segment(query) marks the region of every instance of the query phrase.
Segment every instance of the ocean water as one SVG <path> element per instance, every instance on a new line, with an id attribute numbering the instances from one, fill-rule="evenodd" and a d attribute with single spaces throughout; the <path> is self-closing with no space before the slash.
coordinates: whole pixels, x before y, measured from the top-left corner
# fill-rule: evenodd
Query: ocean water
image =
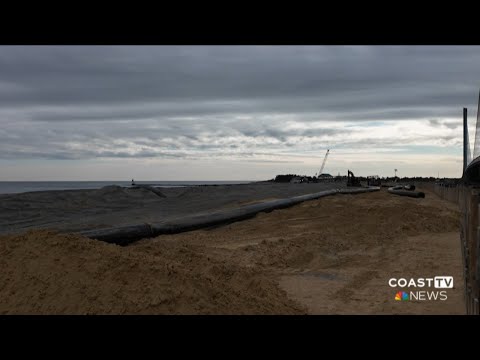
<path id="1" fill-rule="evenodd" d="M 36 191 L 61 190 L 92 189 L 98 189 L 109 185 L 130 186 L 132 181 L 0 181 L 0 194 L 29 192 Z M 250 181 L 134 181 L 138 184 L 147 184 L 160 187 L 179 187 L 205 185 L 240 184 L 252 182 Z"/>

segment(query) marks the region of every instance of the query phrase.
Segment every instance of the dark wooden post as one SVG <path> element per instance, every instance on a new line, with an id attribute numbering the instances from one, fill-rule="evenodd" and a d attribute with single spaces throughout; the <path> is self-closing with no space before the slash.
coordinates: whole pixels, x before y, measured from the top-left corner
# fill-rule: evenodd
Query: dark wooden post
<path id="1" fill-rule="evenodd" d="M 468 133 L 467 114 L 467 108 L 463 108 L 463 124 L 464 130 L 463 149 L 463 173 L 465 173 L 466 168 L 468 164 L 467 163 L 467 158 L 468 138 Z"/>

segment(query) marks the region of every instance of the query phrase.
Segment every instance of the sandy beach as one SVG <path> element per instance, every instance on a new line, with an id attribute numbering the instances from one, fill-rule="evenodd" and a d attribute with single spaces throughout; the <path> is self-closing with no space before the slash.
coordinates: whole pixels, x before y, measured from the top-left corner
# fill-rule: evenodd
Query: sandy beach
<path id="1" fill-rule="evenodd" d="M 255 218 L 219 227 L 142 240 L 126 247 L 109 244 L 72 234 L 62 234 L 55 230 L 26 230 L 35 224 L 11 224 L 14 234 L 0 236 L 0 314 L 461 314 L 465 313 L 463 294 L 462 265 L 459 242 L 459 214 L 456 205 L 442 200 L 426 189 L 426 199 L 393 196 L 383 189 L 379 192 L 354 195 L 339 195 L 305 202 L 290 208 L 258 214 Z M 105 192 L 103 203 L 120 204 L 110 212 L 107 205 L 98 209 L 98 220 L 93 213 L 81 221 L 78 217 L 88 213 L 88 196 L 80 211 L 71 200 L 79 193 L 59 192 L 56 204 L 62 204 L 66 222 L 56 218 L 57 223 L 72 229 L 92 225 L 101 226 L 118 223 L 135 216 L 135 221 L 152 216 L 150 209 L 165 214 L 169 211 L 156 202 L 171 199 L 170 209 L 177 209 L 176 217 L 183 212 L 240 205 L 265 199 L 319 191 L 320 184 L 283 184 L 276 188 L 267 184 L 259 185 L 205 187 L 164 190 L 167 197 L 160 200 L 141 190 L 135 196 L 121 191 L 136 207 L 132 210 L 118 199 L 118 188 L 112 197 L 105 189 L 92 192 Z M 452 275 L 456 286 L 449 290 L 447 301 L 399 302 L 394 300 L 395 291 L 386 284 L 390 277 L 428 277 L 438 275 Z M 5 214 L 13 202 L 36 197 L 37 205 L 32 211 L 41 212 L 41 194 L 30 193 L 2 200 L 2 224 L 8 223 Z M 191 205 L 188 209 L 174 204 L 177 199 Z M 45 197 L 43 205 L 55 208 L 55 203 L 49 203 Z M 209 198 L 212 202 L 202 203 L 201 198 Z M 62 210 L 56 209 L 55 216 L 60 216 Z"/>

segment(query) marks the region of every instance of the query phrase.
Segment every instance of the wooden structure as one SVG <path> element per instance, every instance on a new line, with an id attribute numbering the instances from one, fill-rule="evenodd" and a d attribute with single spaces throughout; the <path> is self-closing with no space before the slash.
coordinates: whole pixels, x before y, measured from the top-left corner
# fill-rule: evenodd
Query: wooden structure
<path id="1" fill-rule="evenodd" d="M 480 156 L 470 161 L 470 151 L 467 121 L 467 109 L 463 108 L 463 114 L 464 132 L 463 130 L 464 143 L 463 176 L 457 183 L 447 182 L 437 182 L 434 186 L 434 192 L 444 199 L 451 201 L 458 204 L 461 214 L 460 244 L 462 253 L 465 296 L 465 301 L 467 314 L 471 314 L 480 315 L 480 309 L 479 303 L 480 295 Z M 477 118 L 477 131 L 479 126 Z"/>
<path id="2" fill-rule="evenodd" d="M 479 302 L 480 296 L 480 186 L 476 186 L 464 183 L 454 184 L 436 183 L 434 186 L 434 192 L 444 199 L 457 203 L 461 212 L 460 246 L 462 253 L 463 270 L 465 294 L 465 301 L 467 314 L 480 314 Z"/>

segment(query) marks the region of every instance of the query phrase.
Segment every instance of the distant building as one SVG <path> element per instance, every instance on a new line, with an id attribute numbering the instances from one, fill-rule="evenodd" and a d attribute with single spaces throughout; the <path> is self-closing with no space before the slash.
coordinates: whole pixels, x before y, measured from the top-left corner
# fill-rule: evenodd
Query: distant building
<path id="1" fill-rule="evenodd" d="M 334 178 L 331 174 L 325 173 L 320 174 L 317 178 L 317 181 L 321 181 L 322 182 L 326 181 L 330 181 L 334 179 Z"/>

